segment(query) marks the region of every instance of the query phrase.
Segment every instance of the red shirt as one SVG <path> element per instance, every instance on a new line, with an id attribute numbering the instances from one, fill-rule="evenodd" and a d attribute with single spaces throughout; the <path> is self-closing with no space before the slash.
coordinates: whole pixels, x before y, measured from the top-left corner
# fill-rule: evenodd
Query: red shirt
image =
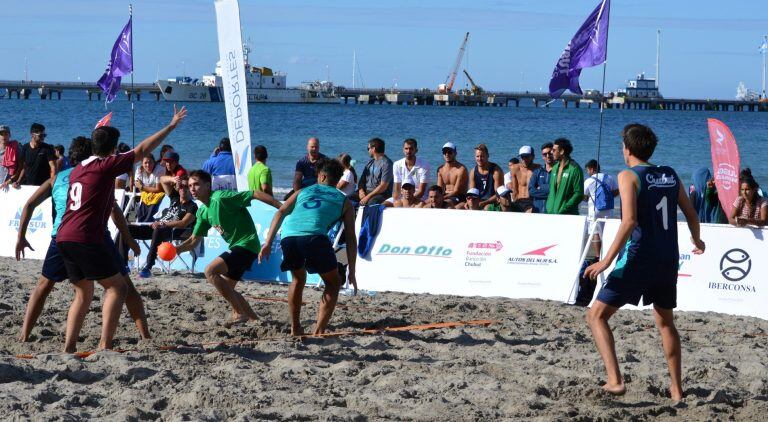
<path id="1" fill-rule="evenodd" d="M 78 164 L 71 172 L 67 208 L 61 222 L 57 235 L 57 241 L 63 241 L 96 244 L 103 244 L 104 234 L 114 202 L 114 183 L 116 176 L 131 171 L 135 156 L 133 150 L 123 154 L 114 155 L 104 158 L 93 156 Z"/>
<path id="2" fill-rule="evenodd" d="M 179 177 L 183 177 L 188 175 L 187 169 L 183 168 L 179 163 L 175 171 L 170 171 L 166 170 L 166 175 L 168 176 Z"/>

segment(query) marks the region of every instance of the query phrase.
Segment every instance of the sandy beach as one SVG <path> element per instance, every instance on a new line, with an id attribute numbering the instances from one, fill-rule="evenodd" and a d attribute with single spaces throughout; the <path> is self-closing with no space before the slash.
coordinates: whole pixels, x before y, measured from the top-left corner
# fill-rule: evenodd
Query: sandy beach
<path id="1" fill-rule="evenodd" d="M 492 320 L 492 325 L 468 325 L 451 328 L 348 335 L 300 340 L 289 337 L 285 286 L 250 283 L 243 288 L 261 321 L 230 329 L 221 326 L 227 316 L 223 302 L 202 277 L 184 274 L 164 275 L 136 282 L 146 304 L 153 339 L 142 343 L 125 311 L 115 343 L 123 352 L 99 352 L 83 359 L 60 353 L 71 288 L 66 281 L 54 290 L 28 344 L 16 341 L 26 301 L 40 271 L 41 261 L 0 258 L 0 281 L 3 287 L 0 299 L 0 408 L 6 420 L 36 419 L 185 420 L 372 420 L 385 419 L 408 420 L 575 419 L 579 420 L 612 419 L 761 420 L 768 411 L 768 321 L 709 313 L 678 313 L 677 320 L 683 343 L 684 400 L 674 406 L 668 397 L 666 366 L 650 313 L 623 311 L 613 319 L 619 359 L 629 392 L 619 399 L 606 396 L 599 388 L 605 374 L 583 318 L 584 309 L 547 301 L 420 295 L 380 292 L 374 296 L 342 297 L 331 325 L 332 332 L 458 321 Z M 82 333 L 79 350 L 92 350 L 98 343 L 102 291 L 99 287 Z M 314 320 L 319 292 L 308 288 L 303 316 L 307 330 Z"/>

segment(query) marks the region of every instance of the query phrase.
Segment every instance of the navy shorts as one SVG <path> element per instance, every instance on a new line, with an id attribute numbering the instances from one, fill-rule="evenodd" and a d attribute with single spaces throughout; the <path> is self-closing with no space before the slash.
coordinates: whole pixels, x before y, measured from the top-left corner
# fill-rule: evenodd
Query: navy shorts
<path id="1" fill-rule="evenodd" d="M 331 243 L 327 235 L 310 235 L 306 236 L 294 236 L 281 239 L 281 244 L 283 255 L 283 260 L 280 267 L 281 271 L 290 271 L 305 268 L 310 273 L 323 274 L 337 269 L 337 260 Z"/>
<path id="2" fill-rule="evenodd" d="M 45 257 L 42 269 L 42 275 L 46 278 L 54 282 L 59 282 L 68 278 L 66 268 L 62 257 L 59 251 L 57 243 L 55 238 L 52 238 Z"/>
<path id="3" fill-rule="evenodd" d="M 90 244 L 74 242 L 58 242 L 57 246 L 61 255 L 67 274 L 70 281 L 79 281 L 83 279 L 94 280 L 100 280 L 108 278 L 118 273 L 126 275 L 129 271 L 110 235 L 106 231 L 103 244 Z"/>
<path id="4" fill-rule="evenodd" d="M 227 266 L 228 271 L 226 275 L 229 278 L 233 280 L 240 280 L 245 272 L 251 269 L 253 262 L 258 258 L 258 254 L 245 248 L 236 246 L 218 256 L 224 261 Z"/>
<path id="5" fill-rule="evenodd" d="M 662 265 L 656 264 L 647 266 L 643 268 L 628 263 L 622 270 L 615 270 L 608 276 L 607 280 L 598 294 L 597 299 L 606 304 L 618 308 L 626 304 L 638 305 L 641 297 L 644 306 L 652 304 L 663 309 L 674 309 L 676 305 L 676 289 L 678 268 L 677 264 L 671 265 Z"/>

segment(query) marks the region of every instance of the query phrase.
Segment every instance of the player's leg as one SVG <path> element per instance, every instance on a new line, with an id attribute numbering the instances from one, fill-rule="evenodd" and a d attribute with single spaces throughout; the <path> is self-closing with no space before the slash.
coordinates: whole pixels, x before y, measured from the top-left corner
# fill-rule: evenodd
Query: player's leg
<path id="1" fill-rule="evenodd" d="M 243 315 L 248 319 L 253 320 L 257 319 L 257 316 L 248 302 L 242 295 L 241 293 L 236 290 L 236 286 L 239 280 L 231 278 L 227 275 L 222 275 L 222 277 L 226 282 L 232 289 L 240 305 L 240 309 L 245 313 Z"/>
<path id="2" fill-rule="evenodd" d="M 151 338 L 150 332 L 149 330 L 143 301 L 139 293 L 132 282 L 131 277 L 127 274 L 123 274 L 123 280 L 126 286 L 125 304 L 131 317 L 134 321 L 137 328 L 140 334 L 141 338 L 145 340 Z"/>
<path id="3" fill-rule="evenodd" d="M 621 395 L 626 391 L 620 371 L 615 350 L 615 342 L 613 334 L 608 322 L 612 315 L 615 314 L 618 308 L 604 303 L 597 299 L 587 313 L 587 322 L 591 330 L 598 350 L 605 365 L 607 376 L 607 381 L 603 388 L 606 391 L 612 394 Z"/>
<path id="4" fill-rule="evenodd" d="M 121 274 L 118 273 L 105 279 L 98 280 L 99 284 L 105 289 L 102 308 L 102 329 L 101 338 L 99 344 L 99 349 L 111 349 L 113 340 L 115 334 L 119 323 L 119 319 L 125 300 L 127 287 Z"/>
<path id="5" fill-rule="evenodd" d="M 683 394 L 681 380 L 681 347 L 679 334 L 674 323 L 673 309 L 663 309 L 654 305 L 654 314 L 656 325 L 661 335 L 663 347 L 668 366 L 671 381 L 670 388 L 670 392 L 672 400 L 679 401 L 683 398 Z"/>
<path id="6" fill-rule="evenodd" d="M 320 275 L 324 283 L 324 289 L 317 315 L 317 323 L 314 334 L 322 334 L 324 333 L 331 318 L 338 300 L 339 293 L 341 285 L 341 278 L 337 269 L 335 269 L 321 274 Z"/>
<path id="7" fill-rule="evenodd" d="M 307 248 L 306 267 L 309 272 L 319 274 L 324 283 L 324 289 L 318 310 L 317 323 L 313 334 L 321 334 L 325 332 L 336 305 L 342 281 L 338 271 L 338 264 L 336 258 L 330 239 L 326 236 L 308 236 L 306 238 Z"/>
<path id="8" fill-rule="evenodd" d="M 307 273 L 305 268 L 291 269 L 292 281 L 289 287 L 288 296 L 288 304 L 291 321 L 291 335 L 295 336 L 299 336 L 304 334 L 301 324 L 300 315 L 302 303 L 303 292 L 306 282 Z"/>
<path id="9" fill-rule="evenodd" d="M 72 283 L 75 293 L 73 300 L 68 313 L 65 337 L 64 353 L 74 353 L 76 350 L 76 345 L 82 325 L 91 303 L 94 291 L 93 281 L 84 279 Z"/>
<path id="10" fill-rule="evenodd" d="M 55 285 L 55 282 L 41 275 L 37 285 L 31 294 L 26 308 L 19 340 L 22 342 L 27 342 L 32 329 L 35 325 L 41 313 L 47 298 Z"/>
<path id="11" fill-rule="evenodd" d="M 242 309 L 240 300 L 237 295 L 232 286 L 221 276 L 229 272 L 227 264 L 221 255 L 212 261 L 205 269 L 205 275 L 208 282 L 215 287 L 219 293 L 230 305 L 233 311 L 233 319 L 226 324 L 245 322 L 248 318 L 246 310 Z"/>

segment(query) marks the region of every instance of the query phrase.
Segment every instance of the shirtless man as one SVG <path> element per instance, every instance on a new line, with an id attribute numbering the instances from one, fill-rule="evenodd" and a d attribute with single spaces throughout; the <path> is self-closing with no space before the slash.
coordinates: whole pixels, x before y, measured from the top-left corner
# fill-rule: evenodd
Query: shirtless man
<path id="1" fill-rule="evenodd" d="M 437 182 L 437 186 L 441 187 L 444 191 L 444 200 L 452 205 L 464 202 L 466 198 L 466 194 L 468 187 L 468 172 L 465 166 L 456 160 L 457 153 L 455 144 L 451 142 L 446 142 L 442 148 L 442 152 L 445 163 L 438 169 Z"/>
<path id="2" fill-rule="evenodd" d="M 429 208 L 448 209 L 452 208 L 448 202 L 444 200 L 444 194 L 443 190 L 440 186 L 436 185 L 432 185 L 428 191 L 428 197 L 426 201 L 422 203 L 421 208 Z"/>
<path id="3" fill-rule="evenodd" d="M 532 146 L 522 146 L 519 151 L 521 163 L 515 166 L 511 170 L 511 183 L 512 197 L 514 201 L 513 211 L 520 212 L 530 213 L 534 210 L 533 201 L 529 194 L 529 182 L 534 171 L 541 165 L 533 163 L 534 155 Z"/>
<path id="4" fill-rule="evenodd" d="M 388 207 L 405 208 L 420 208 L 423 204 L 420 198 L 415 196 L 415 186 L 410 180 L 402 184 L 399 198 L 397 199 L 392 198 L 384 202 L 384 205 Z"/>

